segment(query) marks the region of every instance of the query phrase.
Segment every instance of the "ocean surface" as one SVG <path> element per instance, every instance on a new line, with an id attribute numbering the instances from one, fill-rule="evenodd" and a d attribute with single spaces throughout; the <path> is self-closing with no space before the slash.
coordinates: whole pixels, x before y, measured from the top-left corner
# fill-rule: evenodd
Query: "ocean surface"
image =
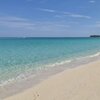
<path id="1" fill-rule="evenodd" d="M 98 56 L 100 56 L 100 38 L 0 38 L 0 86 L 8 84 L 9 82 L 17 80 L 25 77 L 26 76 L 30 75 L 31 74 L 29 73 L 36 72 L 38 73 L 46 68 L 51 68 L 59 66 L 57 65 L 62 65 L 68 63 L 73 63 L 73 61 L 83 58 L 87 57 L 90 58 Z"/>

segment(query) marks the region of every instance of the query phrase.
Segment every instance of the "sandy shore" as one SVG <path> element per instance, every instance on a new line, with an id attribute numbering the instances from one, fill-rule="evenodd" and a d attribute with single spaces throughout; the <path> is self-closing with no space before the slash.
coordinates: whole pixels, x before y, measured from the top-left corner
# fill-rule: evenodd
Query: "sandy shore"
<path id="1" fill-rule="evenodd" d="M 65 70 L 65 71 L 50 77 L 50 78 L 42 82 L 34 87 L 33 87 L 30 89 L 28 89 L 23 92 L 12 96 L 5 99 L 6 100 L 100 100 L 100 61 L 96 61 L 98 62 L 95 62 L 81 66 L 76 68 Z"/>

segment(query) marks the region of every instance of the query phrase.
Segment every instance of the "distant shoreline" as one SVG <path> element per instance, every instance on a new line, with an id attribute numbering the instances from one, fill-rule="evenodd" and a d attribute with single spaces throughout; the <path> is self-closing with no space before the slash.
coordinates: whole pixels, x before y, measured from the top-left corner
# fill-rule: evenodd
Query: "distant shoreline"
<path id="1" fill-rule="evenodd" d="M 94 38 L 99 37 L 100 39 L 100 35 L 90 35 L 90 37 L 96 37 Z"/>

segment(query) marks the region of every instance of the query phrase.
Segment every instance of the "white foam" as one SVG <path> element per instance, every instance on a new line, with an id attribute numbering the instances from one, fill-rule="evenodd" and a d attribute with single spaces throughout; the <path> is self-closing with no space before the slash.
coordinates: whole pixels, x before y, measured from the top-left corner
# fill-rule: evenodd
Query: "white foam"
<path id="1" fill-rule="evenodd" d="M 91 58 L 100 56 L 100 52 L 97 52 L 97 53 L 90 55 L 82 57 L 76 58 L 75 57 L 76 60 L 88 58 Z"/>
<path id="2" fill-rule="evenodd" d="M 57 63 L 47 65 L 47 67 L 53 67 L 61 65 L 66 64 L 71 62 L 71 60 L 65 60 L 67 61 L 55 62 Z"/>
<path id="3" fill-rule="evenodd" d="M 100 52 L 97 53 L 89 56 L 90 57 L 95 57 L 100 56 Z"/>
<path id="4" fill-rule="evenodd" d="M 36 76 L 32 74 L 31 76 L 28 72 L 28 74 L 21 74 L 14 78 L 11 78 L 7 80 L 3 81 L 0 82 L 0 87 L 5 86 L 12 83 L 20 81 L 25 80 L 29 78 Z"/>
<path id="5" fill-rule="evenodd" d="M 12 78 L 10 79 L 9 79 L 5 81 L 1 81 L 0 83 L 0 87 L 4 86 L 11 83 L 16 79 Z"/>

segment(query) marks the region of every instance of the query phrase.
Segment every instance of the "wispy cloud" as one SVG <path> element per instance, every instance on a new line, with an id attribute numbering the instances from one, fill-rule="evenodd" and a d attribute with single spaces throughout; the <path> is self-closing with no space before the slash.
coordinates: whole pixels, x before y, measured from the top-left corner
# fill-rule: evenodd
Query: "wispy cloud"
<path id="1" fill-rule="evenodd" d="M 91 19 L 91 17 L 86 15 L 77 14 L 75 13 L 67 12 L 59 11 L 51 9 L 45 9 L 41 8 L 38 10 L 45 12 L 54 13 L 56 15 L 54 16 L 60 18 L 68 16 L 74 18 L 80 18 Z"/>
<path id="2" fill-rule="evenodd" d="M 42 33 L 49 32 L 62 32 L 66 30 L 71 26 L 66 24 L 67 23 L 55 22 L 40 22 L 42 21 L 38 22 L 30 21 L 30 20 L 23 18 L 18 17 L 4 16 L 0 16 L 0 26 L 4 27 L 4 29 L 8 30 L 6 29 L 17 30 L 23 30 L 27 32 L 35 33 L 39 33 L 44 32 Z"/>
<path id="3" fill-rule="evenodd" d="M 63 12 L 62 14 L 58 14 L 54 16 L 59 18 L 68 17 L 77 18 L 86 19 L 91 19 L 91 17 L 86 15 L 77 14 L 68 12 Z"/>
<path id="4" fill-rule="evenodd" d="M 10 16 L 0 16 L 0 21 L 27 21 L 27 19 L 18 17 Z"/>
<path id="5" fill-rule="evenodd" d="M 93 28 L 100 28 L 100 21 L 97 21 L 92 23 L 88 25 L 85 26 L 95 29 Z"/>
<path id="6" fill-rule="evenodd" d="M 90 0 L 89 3 L 95 3 L 97 1 L 93 0 Z"/>
<path id="7" fill-rule="evenodd" d="M 53 13 L 57 11 L 51 9 L 47 9 L 39 8 L 39 10 L 46 12 L 48 12 Z"/>
<path id="8" fill-rule="evenodd" d="M 17 28 L 25 28 L 26 29 L 35 27 L 34 26 L 34 24 L 30 22 L 26 19 L 17 17 L 7 16 L 0 16 L 0 27 L 2 25 L 3 26 Z"/>
<path id="9" fill-rule="evenodd" d="M 89 16 L 77 14 L 69 14 L 70 17 L 78 18 L 82 18 L 91 19 L 91 17 Z"/>
<path id="10" fill-rule="evenodd" d="M 100 21 L 97 21 L 93 26 L 97 28 L 100 28 Z"/>

